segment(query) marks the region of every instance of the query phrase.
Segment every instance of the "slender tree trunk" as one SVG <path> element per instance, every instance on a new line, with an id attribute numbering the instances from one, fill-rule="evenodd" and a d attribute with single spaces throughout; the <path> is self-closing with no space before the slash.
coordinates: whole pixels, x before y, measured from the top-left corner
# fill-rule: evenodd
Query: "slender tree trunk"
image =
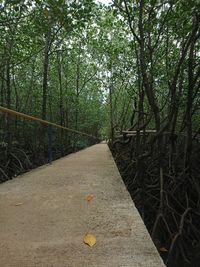
<path id="1" fill-rule="evenodd" d="M 23 108 L 22 110 L 26 111 L 28 109 L 28 113 L 29 112 L 33 111 L 31 109 L 33 102 L 33 94 L 32 96 L 34 81 L 34 77 L 36 65 L 36 59 L 37 58 L 33 59 L 31 69 L 31 77 L 29 87 L 29 89 L 27 94 L 26 99 L 24 102 Z M 30 110 L 29 110 L 28 108 L 30 108 Z"/>
<path id="2" fill-rule="evenodd" d="M 47 119 L 47 107 L 48 89 L 48 79 L 49 61 L 49 53 L 51 41 L 51 23 L 49 20 L 48 30 L 45 37 L 45 46 L 44 50 L 43 67 L 43 75 L 42 94 L 42 119 L 45 120 Z M 47 151 L 45 141 L 45 136 L 47 133 L 47 128 L 45 125 L 41 125 L 40 141 L 40 145 L 42 148 L 43 149 L 39 148 L 42 153 L 41 157 L 43 157 Z"/>
<path id="3" fill-rule="evenodd" d="M 64 89 L 64 94 L 63 96 L 64 98 L 63 109 L 64 107 L 63 112 L 64 112 L 63 117 L 65 126 L 69 128 L 69 113 L 70 109 L 69 105 L 70 105 L 68 93 L 68 63 L 66 60 L 66 65 L 64 66 L 65 72 L 64 71 L 65 75 L 64 80 L 65 81 L 64 86 L 65 84 Z M 66 136 L 65 134 L 65 143 L 67 147 L 67 149 L 70 145 L 69 139 L 70 140 L 68 133 Z"/>
<path id="4" fill-rule="evenodd" d="M 113 109 L 113 95 L 112 97 L 113 91 L 113 87 L 112 80 L 110 81 L 109 90 L 109 102 L 110 106 L 109 104 L 110 110 L 110 137 L 113 142 L 114 139 L 114 124 Z"/>
<path id="5" fill-rule="evenodd" d="M 5 103 L 5 99 L 4 101 L 5 97 L 5 68 L 3 65 L 1 70 L 2 70 L 1 76 L 2 74 L 1 85 L 1 93 L 0 97 L 1 105 L 2 107 Z"/>
<path id="6" fill-rule="evenodd" d="M 77 59 L 76 70 L 76 101 L 75 116 L 75 129 L 78 130 L 78 118 L 79 106 L 79 102 L 80 86 L 80 44 L 79 47 L 79 54 Z"/>
<path id="7" fill-rule="evenodd" d="M 49 23 L 49 25 L 48 32 L 47 32 L 45 40 L 44 58 L 43 63 L 43 85 L 42 90 L 43 88 L 42 106 L 42 119 L 46 120 L 47 114 L 47 103 L 48 85 L 48 77 L 49 59 L 49 53 L 51 38 L 51 27 Z"/>
<path id="8" fill-rule="evenodd" d="M 3 106 L 5 105 L 5 94 L 6 90 L 5 77 L 5 64 L 1 66 L 1 84 L 0 99 L 0 105 Z M 5 128 L 5 116 L 6 116 L 5 114 L 1 114 L 0 119 L 0 128 L 3 129 Z M 3 62 L 3 57 L 2 60 Z"/>
<path id="9" fill-rule="evenodd" d="M 151 82 L 153 78 L 154 77 L 151 77 L 150 81 L 147 74 L 147 66 L 145 48 L 144 30 L 143 19 L 143 12 L 145 7 L 145 3 L 144 0 L 140 0 L 140 4 L 139 23 L 138 27 L 139 25 L 140 40 L 139 44 L 140 48 L 140 64 L 142 77 L 144 86 L 148 100 L 154 115 L 155 123 L 157 131 L 159 131 L 160 127 L 160 118 L 159 109 L 157 105 Z"/>
<path id="10" fill-rule="evenodd" d="M 64 112 L 63 99 L 63 95 L 62 78 L 62 73 L 61 56 L 58 51 L 57 54 L 57 61 L 58 75 L 59 85 L 59 89 L 60 97 L 59 95 L 60 105 L 60 125 L 64 126 Z M 63 141 L 63 137 L 64 133 L 62 128 L 61 130 L 61 137 L 60 142 L 61 156 L 65 155 L 64 154 L 63 147 L 64 143 Z"/>
<path id="11" fill-rule="evenodd" d="M 193 40 L 192 44 L 191 42 L 190 52 L 189 50 L 188 69 L 188 88 L 187 97 L 186 116 L 186 139 L 185 158 L 185 166 L 190 166 L 190 162 L 192 149 L 192 107 L 193 101 L 194 81 L 194 54 L 195 40 Z"/>
<path id="12" fill-rule="evenodd" d="M 11 109 L 11 89 L 10 72 L 10 57 L 8 57 L 6 67 L 6 100 L 6 104 L 7 108 Z M 6 154 L 7 160 L 8 160 L 11 148 L 11 118 L 9 114 L 6 114 L 6 133 L 7 149 Z"/>

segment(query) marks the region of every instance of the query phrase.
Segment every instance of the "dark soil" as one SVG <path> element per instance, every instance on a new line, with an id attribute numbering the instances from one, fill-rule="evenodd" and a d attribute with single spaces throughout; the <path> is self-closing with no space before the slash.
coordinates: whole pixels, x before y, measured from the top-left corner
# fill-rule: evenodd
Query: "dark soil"
<path id="1" fill-rule="evenodd" d="M 185 140 L 179 137 L 173 145 L 169 139 L 165 142 L 164 148 L 161 153 L 158 146 L 154 143 L 154 147 L 150 149 L 147 145 L 147 135 L 140 138 L 140 147 L 137 146 L 136 137 L 132 137 L 129 139 L 120 139 L 110 143 L 110 147 L 125 184 L 140 214 L 144 221 L 153 241 L 157 248 L 167 267 L 200 267 L 200 145 L 198 140 L 194 140 L 190 167 L 185 169 L 184 162 L 184 144 Z M 140 154 L 147 155 L 142 157 L 136 154 L 136 149 Z"/>
<path id="2" fill-rule="evenodd" d="M 8 153 L 7 152 L 7 148 L 6 143 L 2 142 L 0 144 L 0 183 L 4 182 L 11 179 L 15 178 L 15 177 L 32 169 L 43 165 L 49 163 L 49 157 L 48 144 L 36 146 L 33 146 L 26 142 L 22 142 L 14 141 Z M 74 152 L 78 151 L 87 147 L 95 143 L 93 140 L 86 141 L 84 142 L 77 139 L 74 143 L 72 139 L 71 142 L 66 143 L 62 146 L 54 144 L 52 147 L 52 160 L 55 160 Z"/>

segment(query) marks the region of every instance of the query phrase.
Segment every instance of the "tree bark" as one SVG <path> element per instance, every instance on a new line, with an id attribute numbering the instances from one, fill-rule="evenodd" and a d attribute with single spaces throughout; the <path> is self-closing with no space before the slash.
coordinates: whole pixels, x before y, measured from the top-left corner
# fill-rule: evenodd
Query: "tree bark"
<path id="1" fill-rule="evenodd" d="M 144 28 L 143 21 L 143 12 L 145 5 L 145 4 L 144 0 L 140 0 L 139 22 L 138 27 L 139 28 L 140 40 L 139 44 L 140 50 L 140 63 L 142 78 L 144 86 L 148 100 L 150 106 L 154 115 L 156 129 L 157 129 L 158 132 L 160 128 L 160 117 L 159 110 L 158 106 L 156 102 L 155 96 L 153 91 L 152 82 L 153 77 L 149 80 L 147 73 L 147 66 L 145 48 Z"/>
<path id="2" fill-rule="evenodd" d="M 59 95 L 60 107 L 60 125 L 64 126 L 64 113 L 63 98 L 63 94 L 62 79 L 62 75 L 61 56 L 58 51 L 57 53 L 57 61 L 58 75 L 59 85 L 59 89 L 60 97 Z M 61 156 L 65 155 L 64 154 L 63 148 L 64 142 L 63 137 L 64 133 L 62 128 L 60 132 L 61 136 L 60 142 Z"/>
<path id="3" fill-rule="evenodd" d="M 47 114 L 47 103 L 48 85 L 48 77 L 49 59 L 49 54 L 51 38 L 51 27 L 49 22 L 49 27 L 46 35 L 45 42 L 44 56 L 43 65 L 43 85 L 42 90 L 43 94 L 42 101 L 42 119 L 45 120 L 46 120 Z"/>

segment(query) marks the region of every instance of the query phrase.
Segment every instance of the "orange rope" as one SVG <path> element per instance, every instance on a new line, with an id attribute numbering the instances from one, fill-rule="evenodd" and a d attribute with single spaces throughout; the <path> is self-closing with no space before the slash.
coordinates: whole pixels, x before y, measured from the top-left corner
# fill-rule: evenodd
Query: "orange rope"
<path id="1" fill-rule="evenodd" d="M 35 121 L 39 122 L 45 125 L 50 125 L 64 130 L 67 131 L 78 134 L 82 135 L 96 139 L 98 138 L 91 135 L 75 130 L 59 125 L 42 119 L 32 116 L 10 109 L 0 106 L 0 110 L 1 112 L 9 114 L 13 116 L 19 116 L 24 118 L 28 120 Z"/>

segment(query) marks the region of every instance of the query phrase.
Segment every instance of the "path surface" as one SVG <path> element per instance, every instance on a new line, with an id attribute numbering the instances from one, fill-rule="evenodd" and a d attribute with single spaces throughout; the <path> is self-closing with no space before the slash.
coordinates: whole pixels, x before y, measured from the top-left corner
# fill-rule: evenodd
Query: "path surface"
<path id="1" fill-rule="evenodd" d="M 56 161 L 52 164 L 41 167 L 12 180 L 0 185 L 0 267 L 126 267 L 160 267 L 164 266 L 130 197 L 122 181 L 110 152 L 106 144 L 99 144 Z M 97 241 L 96 245 L 91 248 L 83 243 L 83 235 L 88 232 L 95 234 Z M 89 203 L 84 199 L 89 194 L 94 194 L 94 199 Z"/>

